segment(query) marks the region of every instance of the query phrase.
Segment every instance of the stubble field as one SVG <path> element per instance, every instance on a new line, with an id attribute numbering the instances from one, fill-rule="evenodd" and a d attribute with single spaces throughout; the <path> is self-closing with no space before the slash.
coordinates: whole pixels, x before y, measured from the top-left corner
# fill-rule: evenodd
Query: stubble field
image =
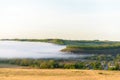
<path id="1" fill-rule="evenodd" d="M 120 72 L 118 71 L 108 71 L 92 70 L 74 70 L 58 69 L 22 69 L 18 68 L 20 69 L 12 68 L 0 68 L 0 80 L 120 80 Z"/>

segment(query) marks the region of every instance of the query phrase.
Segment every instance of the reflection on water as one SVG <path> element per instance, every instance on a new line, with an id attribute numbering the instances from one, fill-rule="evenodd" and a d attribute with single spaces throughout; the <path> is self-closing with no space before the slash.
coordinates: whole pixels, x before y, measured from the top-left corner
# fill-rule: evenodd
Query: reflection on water
<path id="1" fill-rule="evenodd" d="M 69 54 L 61 52 L 59 51 L 62 49 L 66 47 L 66 46 L 57 45 L 49 43 L 35 42 L 27 42 L 11 41 L 0 41 L 0 58 L 71 58 L 82 57 L 86 55 L 78 55 L 80 56 L 73 54 Z"/>

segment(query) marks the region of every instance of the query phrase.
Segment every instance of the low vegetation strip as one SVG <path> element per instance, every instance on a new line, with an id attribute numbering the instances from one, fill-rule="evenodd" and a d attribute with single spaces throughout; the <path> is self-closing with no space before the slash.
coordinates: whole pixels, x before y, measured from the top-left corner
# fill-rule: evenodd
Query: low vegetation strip
<path id="1" fill-rule="evenodd" d="M 95 46 L 89 45 L 84 46 L 76 45 L 70 45 L 66 47 L 68 48 L 78 49 L 89 50 L 95 50 L 108 49 L 113 49 L 120 48 L 120 44 L 116 44 L 112 45 L 108 44 L 110 45 L 93 45 Z"/>
<path id="2" fill-rule="evenodd" d="M 47 42 L 56 44 L 65 45 L 93 45 L 91 46 L 96 45 L 100 45 L 107 44 L 105 45 L 109 44 L 111 45 L 114 44 L 120 44 L 120 42 L 116 41 L 106 41 L 92 40 L 70 40 L 56 39 L 0 39 L 3 41 L 24 41 L 37 42 Z"/>
<path id="3" fill-rule="evenodd" d="M 78 53 L 78 54 L 82 53 L 93 54 L 113 54 L 114 55 L 120 53 L 120 45 L 110 45 L 104 46 L 106 45 L 101 45 L 99 46 L 68 46 L 64 49 L 63 49 L 60 51 L 67 52 Z"/>

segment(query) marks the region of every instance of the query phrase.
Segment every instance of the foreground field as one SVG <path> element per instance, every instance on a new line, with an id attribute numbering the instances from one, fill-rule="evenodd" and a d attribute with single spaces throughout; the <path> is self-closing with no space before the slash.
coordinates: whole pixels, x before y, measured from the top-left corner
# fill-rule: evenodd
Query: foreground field
<path id="1" fill-rule="evenodd" d="M 13 68 L 15 69 L 11 68 L 0 68 L 0 80 L 120 80 L 120 72 L 118 71 L 103 71 L 87 70 L 71 70 L 55 69 L 17 69 Z"/>

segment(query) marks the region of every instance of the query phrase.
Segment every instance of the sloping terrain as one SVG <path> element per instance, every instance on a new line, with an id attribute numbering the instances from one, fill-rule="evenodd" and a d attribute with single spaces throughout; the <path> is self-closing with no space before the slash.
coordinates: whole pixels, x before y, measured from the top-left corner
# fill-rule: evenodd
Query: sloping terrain
<path id="1" fill-rule="evenodd" d="M 0 68 L 0 80 L 120 80 L 120 72 L 118 71 L 104 71 L 88 70 L 71 70 L 55 69 L 16 69 L 4 68 Z"/>

